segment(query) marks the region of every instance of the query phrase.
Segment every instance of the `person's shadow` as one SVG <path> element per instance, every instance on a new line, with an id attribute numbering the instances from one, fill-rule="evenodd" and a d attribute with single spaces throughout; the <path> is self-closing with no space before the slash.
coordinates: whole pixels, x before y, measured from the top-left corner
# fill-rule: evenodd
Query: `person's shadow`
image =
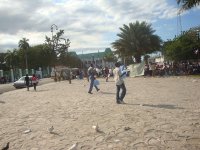
<path id="1" fill-rule="evenodd" d="M 151 104 L 134 104 L 126 103 L 123 105 L 135 105 L 147 107 L 161 108 L 168 109 L 185 109 L 181 107 L 179 107 L 175 106 L 177 105 L 167 104 L 159 104 L 155 105 Z"/>
<path id="2" fill-rule="evenodd" d="M 116 93 L 109 92 L 101 91 L 102 94 L 114 94 L 115 96 Z"/>
<path id="3" fill-rule="evenodd" d="M 0 99 L 0 103 L 5 104 L 5 101 L 1 101 Z"/>

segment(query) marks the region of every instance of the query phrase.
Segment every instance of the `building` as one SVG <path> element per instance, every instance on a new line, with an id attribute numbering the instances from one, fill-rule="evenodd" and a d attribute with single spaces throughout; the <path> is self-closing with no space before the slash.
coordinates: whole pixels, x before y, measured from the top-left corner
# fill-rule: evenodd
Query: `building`
<path id="1" fill-rule="evenodd" d="M 102 68 L 106 67 L 110 68 L 114 67 L 114 62 L 109 62 L 105 61 L 104 56 L 105 56 L 105 52 L 96 52 L 98 53 L 94 53 L 82 54 L 78 55 L 82 62 L 82 66 L 84 67 L 88 67 L 87 68 L 91 65 L 89 64 L 93 64 L 96 65 L 94 66 L 98 68 Z"/>

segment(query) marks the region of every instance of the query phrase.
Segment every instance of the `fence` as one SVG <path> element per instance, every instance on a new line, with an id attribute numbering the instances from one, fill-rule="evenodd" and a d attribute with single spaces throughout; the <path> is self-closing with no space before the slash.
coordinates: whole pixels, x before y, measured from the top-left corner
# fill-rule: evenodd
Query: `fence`
<path id="1" fill-rule="evenodd" d="M 27 70 L 29 69 L 18 69 L 20 68 L 11 69 L 10 71 L 6 71 L 0 70 L 0 78 L 1 82 L 0 83 L 11 82 L 13 82 L 17 80 L 21 77 L 27 75 L 25 74 L 33 75 L 31 74 L 36 74 L 37 77 L 40 78 L 50 77 L 50 74 L 52 69 L 49 67 L 45 68 L 40 68 L 37 70 L 31 69 Z"/>

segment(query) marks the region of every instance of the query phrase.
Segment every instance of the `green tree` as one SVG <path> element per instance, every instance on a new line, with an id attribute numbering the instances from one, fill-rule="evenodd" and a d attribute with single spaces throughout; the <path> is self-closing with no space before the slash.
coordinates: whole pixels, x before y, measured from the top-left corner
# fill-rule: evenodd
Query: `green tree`
<path id="1" fill-rule="evenodd" d="M 187 10 L 192 8 L 195 7 L 200 4 L 200 0 L 176 0 L 179 5 L 181 5 L 181 10 Z"/>
<path id="2" fill-rule="evenodd" d="M 14 51 L 8 50 L 5 56 L 5 61 L 6 65 L 10 68 L 14 68 L 13 69 L 17 67 L 18 67 L 19 60 L 18 53 L 17 49 L 12 50 Z"/>
<path id="3" fill-rule="evenodd" d="M 104 54 L 103 58 L 104 58 L 105 61 L 109 62 L 113 62 L 117 60 L 117 59 L 114 54 L 110 48 L 106 48 Z"/>
<path id="4" fill-rule="evenodd" d="M 68 47 L 70 46 L 70 42 L 68 38 L 67 42 L 64 38 L 61 37 L 64 35 L 64 30 L 62 30 L 58 31 L 55 35 L 52 35 L 52 39 L 46 36 L 45 45 L 46 47 L 50 49 L 51 58 L 51 62 L 53 62 L 54 69 L 57 64 L 58 66 L 60 62 L 63 62 L 63 59 L 68 56 L 66 56 L 66 55 L 68 51 Z M 55 76 L 54 80 L 57 81 L 56 73 L 55 72 Z M 64 44 L 60 41 L 64 40 L 65 42 Z"/>
<path id="5" fill-rule="evenodd" d="M 10 68 L 13 68 L 13 62 L 12 61 L 14 57 L 13 52 L 9 50 L 8 49 L 5 57 L 5 61 L 6 65 Z"/>
<path id="6" fill-rule="evenodd" d="M 80 59 L 76 53 L 77 52 L 68 52 L 64 59 L 62 59 L 62 63 L 70 67 L 75 68 L 73 67 L 78 68 L 76 67 L 80 68 L 81 67 L 81 63 L 82 63 Z"/>
<path id="7" fill-rule="evenodd" d="M 43 50 L 41 45 L 35 45 L 37 46 L 30 47 L 29 50 L 29 56 L 28 54 L 29 58 L 29 68 L 36 69 L 40 68 L 38 67 L 46 67 L 44 66 L 43 66 L 43 62 L 44 62 L 48 61 L 40 55 L 42 54 L 40 54 L 42 50 Z"/>
<path id="8" fill-rule="evenodd" d="M 176 38 L 172 40 L 165 42 L 163 46 L 164 54 L 167 59 L 176 61 L 187 60 L 193 59 L 197 59 L 198 56 L 194 53 L 195 50 L 199 48 L 200 48 L 200 42 L 196 34 L 196 31 L 194 30 L 190 30 L 186 32 L 183 34 Z"/>
<path id="9" fill-rule="evenodd" d="M 50 49 L 50 51 L 49 51 L 51 55 L 51 62 L 54 62 L 54 66 L 56 65 L 58 65 L 56 64 L 60 62 L 60 59 L 63 59 L 68 51 L 68 49 L 70 46 L 70 41 L 68 38 L 67 40 L 61 36 L 65 35 L 64 34 L 64 30 L 61 30 L 56 33 L 56 34 L 51 37 L 53 38 L 50 38 L 46 36 L 45 39 L 45 43 L 46 49 Z"/>
<path id="10" fill-rule="evenodd" d="M 26 63 L 25 68 L 28 69 L 28 55 L 27 57 L 28 53 L 29 46 L 30 48 L 28 41 L 30 40 L 28 39 L 24 38 L 20 40 L 18 44 L 18 46 L 23 52 L 25 59 L 25 65 Z"/>
<path id="11" fill-rule="evenodd" d="M 5 62 L 5 59 L 6 53 L 0 53 L 0 70 L 7 70 L 10 69 L 6 66 Z"/>
<path id="12" fill-rule="evenodd" d="M 141 22 L 136 21 L 136 23 L 129 23 L 129 27 L 128 25 L 122 25 L 124 26 L 120 28 L 121 31 L 122 32 L 116 35 L 120 38 L 116 40 L 116 41 L 112 43 L 113 48 L 116 49 L 116 53 L 120 56 L 118 57 L 130 57 L 130 59 L 133 55 L 137 63 L 141 62 L 141 56 L 145 54 L 152 53 L 152 52 L 160 50 L 160 47 L 161 41 L 160 37 L 154 34 L 155 30 L 152 29 L 151 24 L 147 24 L 146 22 Z"/>

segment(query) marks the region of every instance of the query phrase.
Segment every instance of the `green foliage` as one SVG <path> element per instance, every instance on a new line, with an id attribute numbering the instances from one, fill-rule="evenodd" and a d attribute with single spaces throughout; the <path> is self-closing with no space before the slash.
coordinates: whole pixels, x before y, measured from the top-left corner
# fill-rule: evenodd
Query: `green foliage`
<path id="1" fill-rule="evenodd" d="M 66 61 L 64 61 L 66 56 L 67 56 L 68 49 L 70 46 L 70 42 L 68 38 L 67 40 L 61 37 L 64 35 L 64 30 L 61 30 L 56 33 L 56 34 L 52 36 L 52 38 L 46 36 L 45 39 L 45 45 L 46 49 L 49 49 L 49 52 L 51 60 L 51 64 L 56 65 L 60 65 L 64 63 Z"/>
<path id="2" fill-rule="evenodd" d="M 136 21 L 135 23 L 129 23 L 129 27 L 128 25 L 122 25 L 124 26 L 120 28 L 121 31 L 122 32 L 116 35 L 120 38 L 116 40 L 116 41 L 112 43 L 113 48 L 116 49 L 116 53 L 120 56 L 118 57 L 123 57 L 130 56 L 128 57 L 134 56 L 137 62 L 140 62 L 141 60 L 141 56 L 156 51 L 160 50 L 160 45 L 161 41 L 160 37 L 154 34 L 155 30 L 152 29 L 151 24 L 147 24 L 146 22 L 141 22 Z"/>
<path id="3" fill-rule="evenodd" d="M 37 45 L 32 47 L 31 47 L 28 54 L 29 61 L 29 65 L 31 69 L 32 68 L 36 69 L 40 67 L 44 67 L 51 66 L 52 62 L 51 49 L 46 48 L 44 45 Z"/>
<path id="4" fill-rule="evenodd" d="M 50 49 L 44 45 L 35 45 L 37 46 L 29 47 L 29 49 L 27 51 L 27 55 L 29 67 L 29 69 L 37 69 L 40 67 L 45 68 L 49 66 L 52 66 L 56 63 L 52 61 L 57 57 L 55 57 L 55 53 L 52 53 L 52 49 Z M 7 53 L 4 53 L 0 54 L 0 69 L 7 70 L 8 70 L 11 68 L 23 68 L 24 70 L 25 66 L 24 51 L 21 49 L 15 49 L 12 51 L 13 50 L 8 50 Z M 73 67 L 80 67 L 81 63 L 81 61 L 75 52 L 68 52 L 70 53 L 66 53 L 66 55 L 61 55 L 57 61 L 57 64 L 55 65 L 61 65 Z M 5 65 L 4 63 L 5 61 Z"/>
<path id="5" fill-rule="evenodd" d="M 7 67 L 15 69 L 13 68 L 16 68 L 19 64 L 19 57 L 17 51 L 17 49 L 15 49 L 12 51 L 8 50 L 4 57 L 5 63 Z"/>
<path id="6" fill-rule="evenodd" d="M 177 0 L 177 2 L 180 6 L 181 4 L 181 9 L 183 10 L 187 10 L 192 8 L 200 4 L 200 0 Z"/>
<path id="7" fill-rule="evenodd" d="M 104 54 L 103 58 L 104 58 L 105 61 L 109 62 L 113 62 L 117 60 L 117 59 L 114 55 L 114 54 L 111 50 L 110 48 L 106 48 Z"/>
<path id="8" fill-rule="evenodd" d="M 25 59 L 25 68 L 28 69 L 28 60 L 27 55 L 29 48 L 30 47 L 28 42 L 29 40 L 30 39 L 23 38 L 23 39 L 19 41 L 18 45 L 21 50 L 23 51 L 22 54 L 24 55 Z"/>
<path id="9" fill-rule="evenodd" d="M 56 33 L 51 38 L 46 36 L 45 39 L 45 43 L 42 45 L 35 45 L 37 46 L 30 47 L 28 42 L 29 40 L 25 38 L 21 39 L 18 44 L 19 49 L 12 50 L 8 50 L 7 53 L 1 54 L 0 55 L 0 67 L 2 68 L 7 66 L 9 69 L 12 68 L 20 68 L 24 69 L 29 66 L 29 69 L 37 69 L 40 67 L 45 67 L 58 65 L 62 65 L 74 67 L 77 67 L 81 65 L 81 61 L 80 60 L 75 52 L 71 53 L 68 53 L 68 49 L 70 46 L 70 41 L 63 38 L 62 37 L 64 34 L 64 30 L 61 30 Z"/>
<path id="10" fill-rule="evenodd" d="M 200 48 L 200 42 L 197 36 L 196 37 L 197 33 L 198 32 L 191 30 L 188 31 L 184 33 L 186 34 L 181 35 L 178 37 L 170 41 L 165 42 L 163 46 L 164 53 L 165 57 L 169 60 L 179 61 L 182 60 L 197 59 L 198 56 L 194 53 L 195 50 Z"/>
<path id="11" fill-rule="evenodd" d="M 18 44 L 20 49 L 25 50 L 29 48 L 29 42 L 28 44 L 29 39 L 24 38 L 20 40 Z"/>
<path id="12" fill-rule="evenodd" d="M 7 65 L 6 67 L 5 60 L 6 53 L 0 53 L 0 70 L 8 70 L 9 69 Z"/>
<path id="13" fill-rule="evenodd" d="M 64 56 L 60 61 L 61 64 L 69 67 L 74 68 L 81 67 L 82 62 L 81 61 L 77 54 L 75 53 L 77 52 L 68 52 L 67 55 Z"/>

